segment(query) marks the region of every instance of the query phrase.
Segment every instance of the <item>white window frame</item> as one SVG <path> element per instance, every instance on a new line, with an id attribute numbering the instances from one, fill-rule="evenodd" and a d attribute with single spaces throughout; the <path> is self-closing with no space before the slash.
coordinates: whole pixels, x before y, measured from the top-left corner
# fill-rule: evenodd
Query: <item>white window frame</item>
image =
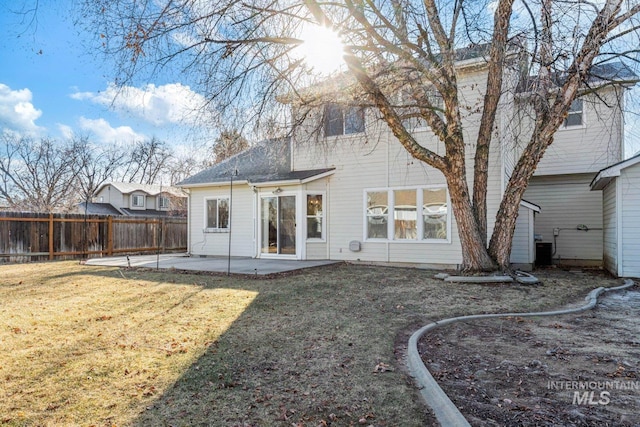
<path id="1" fill-rule="evenodd" d="M 227 218 L 227 227 L 208 227 L 208 207 L 209 201 L 217 200 L 216 209 L 216 224 L 219 225 L 220 221 L 219 217 L 220 215 L 219 207 L 220 205 L 220 200 L 225 200 L 227 203 L 229 214 L 230 212 L 230 197 L 226 195 L 219 195 L 221 196 L 209 197 L 204 197 L 204 224 L 203 228 L 205 233 L 213 233 L 217 232 L 228 233 L 230 229 L 229 226 L 230 222 L 230 218 Z"/>
<path id="2" fill-rule="evenodd" d="M 390 221 L 389 219 L 392 214 L 390 207 L 392 203 L 392 194 L 389 194 L 390 192 L 388 188 L 374 188 L 370 189 L 364 189 L 363 196 L 363 208 L 364 216 L 363 231 L 364 241 L 388 241 L 390 233 Z M 369 215 L 369 208 L 367 200 L 367 193 L 384 193 L 387 192 L 387 209 L 386 213 L 381 214 L 377 215 Z M 372 216 L 386 216 L 387 233 L 387 237 L 368 237 L 368 231 L 369 217 Z"/>
<path id="3" fill-rule="evenodd" d="M 323 106 L 322 125 L 325 138 L 326 137 L 337 137 L 353 135 L 357 135 L 363 133 L 366 126 L 366 113 L 365 108 L 353 106 L 346 106 L 335 103 L 328 103 Z M 328 115 L 327 110 L 330 108 L 337 108 L 341 115 L 342 128 L 340 133 L 327 134 L 328 124 L 327 126 Z M 347 117 L 349 113 L 353 113 L 362 114 L 362 130 L 347 132 Z"/>
<path id="4" fill-rule="evenodd" d="M 170 205 L 170 202 L 169 197 L 165 196 L 158 196 L 158 210 L 168 210 Z"/>
<path id="5" fill-rule="evenodd" d="M 130 196 L 131 198 L 131 209 L 144 209 L 146 206 L 146 199 L 145 195 L 141 194 L 134 194 Z M 139 197 L 142 201 L 143 202 L 141 204 L 137 204 L 136 201 Z"/>
<path id="6" fill-rule="evenodd" d="M 363 190 L 363 210 L 364 214 L 363 233 L 363 241 L 375 242 L 420 243 L 450 244 L 451 240 L 452 216 L 450 198 L 448 188 L 444 185 L 414 186 L 406 187 L 372 188 Z M 447 215 L 446 220 L 446 234 L 448 236 L 444 239 L 424 238 L 424 222 L 423 207 L 424 203 L 423 190 L 438 190 L 444 188 L 446 196 Z M 415 239 L 395 239 L 395 190 L 412 190 L 416 192 L 417 235 Z M 388 204 L 387 213 L 387 238 L 373 237 L 368 237 L 368 218 L 367 193 L 374 193 L 387 192 L 387 200 Z"/>
<path id="7" fill-rule="evenodd" d="M 572 103 L 569 109 L 567 116 L 563 122 L 560 128 L 561 130 L 576 129 L 586 128 L 586 107 L 585 109 L 586 103 L 584 98 L 577 97 Z M 568 125 L 569 116 L 573 115 L 577 115 L 579 113 L 581 117 L 581 123 L 573 125 Z M 574 104 L 578 101 L 582 103 L 581 109 L 577 110 L 573 110 Z"/>
<path id="8" fill-rule="evenodd" d="M 304 235 L 306 240 L 312 242 L 322 242 L 326 241 L 326 192 L 305 192 L 303 198 L 304 208 L 305 226 Z M 307 200 L 308 196 L 321 196 L 322 198 L 321 215 L 309 215 L 307 211 Z M 308 237 L 308 219 L 311 218 L 317 218 L 317 217 L 321 218 L 321 237 Z"/>

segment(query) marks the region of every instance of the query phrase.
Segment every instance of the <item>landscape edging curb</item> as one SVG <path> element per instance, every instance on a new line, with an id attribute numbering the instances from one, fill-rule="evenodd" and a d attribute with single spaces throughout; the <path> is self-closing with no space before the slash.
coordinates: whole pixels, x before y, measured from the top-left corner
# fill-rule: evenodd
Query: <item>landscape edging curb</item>
<path id="1" fill-rule="evenodd" d="M 592 309 L 597 303 L 598 297 L 601 293 L 620 290 L 628 288 L 636 284 L 633 280 L 625 279 L 624 284 L 618 287 L 608 288 L 601 287 L 594 289 L 585 297 L 586 305 L 580 307 L 554 311 L 527 313 L 499 313 L 462 316 L 445 319 L 431 323 L 421 328 L 412 334 L 408 342 L 407 361 L 409 373 L 414 379 L 424 400 L 433 411 L 439 423 L 443 426 L 467 427 L 471 425 L 440 387 L 423 362 L 418 350 L 418 343 L 424 334 L 438 327 L 462 321 L 508 317 L 537 317 L 570 314 Z"/>

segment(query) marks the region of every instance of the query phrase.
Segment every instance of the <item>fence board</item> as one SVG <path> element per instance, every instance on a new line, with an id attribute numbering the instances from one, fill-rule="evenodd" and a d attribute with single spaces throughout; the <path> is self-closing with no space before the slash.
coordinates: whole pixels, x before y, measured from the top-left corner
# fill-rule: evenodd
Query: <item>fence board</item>
<path id="1" fill-rule="evenodd" d="M 114 253 L 166 252 L 187 251 L 187 218 L 164 218 L 120 217 L 74 214 L 52 214 L 13 212 L 0 212 L 0 262 L 23 262 L 50 259 L 67 259 L 110 255 Z"/>

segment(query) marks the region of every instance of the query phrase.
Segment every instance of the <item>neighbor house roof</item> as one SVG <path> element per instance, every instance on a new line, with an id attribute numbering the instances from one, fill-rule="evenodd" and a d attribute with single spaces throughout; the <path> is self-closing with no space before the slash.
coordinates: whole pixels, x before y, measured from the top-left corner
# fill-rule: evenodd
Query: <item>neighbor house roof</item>
<path id="1" fill-rule="evenodd" d="M 123 212 L 122 212 L 109 203 L 82 202 L 77 204 L 77 210 L 83 214 L 85 213 L 91 215 L 123 215 Z"/>
<path id="2" fill-rule="evenodd" d="M 607 186 L 613 179 L 619 176 L 621 171 L 640 162 L 640 152 L 634 156 L 626 160 L 617 163 L 610 166 L 599 171 L 590 184 L 590 190 L 601 190 Z"/>
<path id="3" fill-rule="evenodd" d="M 97 188 L 94 194 L 98 193 L 105 187 L 111 185 L 123 194 L 130 194 L 137 191 L 141 191 L 151 196 L 156 196 L 160 194 L 169 194 L 178 197 L 187 197 L 183 190 L 172 186 L 164 185 L 140 184 L 136 183 L 116 182 L 107 182 Z"/>
<path id="4" fill-rule="evenodd" d="M 243 181 L 257 186 L 264 185 L 272 185 L 282 183 L 300 183 L 319 178 L 333 172 L 334 168 L 328 168 L 308 170 L 291 171 L 290 138 L 279 138 L 260 142 L 256 145 L 176 184 L 178 186 L 187 188 L 215 184 L 226 184 L 232 180 L 238 182 Z"/>

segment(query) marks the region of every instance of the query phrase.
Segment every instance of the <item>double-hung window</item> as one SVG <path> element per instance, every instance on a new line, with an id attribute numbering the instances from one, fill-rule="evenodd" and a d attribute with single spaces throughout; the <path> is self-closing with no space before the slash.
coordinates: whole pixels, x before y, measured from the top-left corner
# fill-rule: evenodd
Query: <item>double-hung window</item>
<path id="1" fill-rule="evenodd" d="M 133 195 L 132 198 L 131 202 L 131 206 L 134 208 L 143 208 L 145 205 L 145 196 L 143 195 Z"/>
<path id="2" fill-rule="evenodd" d="M 386 239 L 388 236 L 388 214 L 389 210 L 388 203 L 388 191 L 373 191 L 366 193 L 367 202 L 366 211 L 367 233 L 367 238 L 379 238 Z"/>
<path id="3" fill-rule="evenodd" d="M 225 197 L 214 198 L 206 199 L 206 231 L 229 230 L 229 199 Z"/>
<path id="4" fill-rule="evenodd" d="M 572 127 L 580 127 L 584 125 L 584 104 L 582 99 L 575 99 L 572 103 L 569 109 L 567 116 L 564 121 L 563 125 L 565 128 Z"/>
<path id="5" fill-rule="evenodd" d="M 323 228 L 323 196 L 320 194 L 308 194 L 306 200 L 307 233 L 307 239 L 324 239 Z"/>
<path id="6" fill-rule="evenodd" d="M 423 226 L 422 239 L 448 239 L 448 210 L 446 189 L 442 188 L 437 189 L 423 189 L 422 192 L 422 216 Z"/>
<path id="7" fill-rule="evenodd" d="M 325 104 L 323 122 L 324 132 L 325 136 L 334 136 L 351 134 L 364 132 L 365 128 L 364 115 L 364 109 L 357 107 L 344 107 L 334 103 Z"/>
<path id="8" fill-rule="evenodd" d="M 165 196 L 159 196 L 158 201 L 159 199 L 159 209 L 168 209 L 169 207 L 169 198 Z"/>

